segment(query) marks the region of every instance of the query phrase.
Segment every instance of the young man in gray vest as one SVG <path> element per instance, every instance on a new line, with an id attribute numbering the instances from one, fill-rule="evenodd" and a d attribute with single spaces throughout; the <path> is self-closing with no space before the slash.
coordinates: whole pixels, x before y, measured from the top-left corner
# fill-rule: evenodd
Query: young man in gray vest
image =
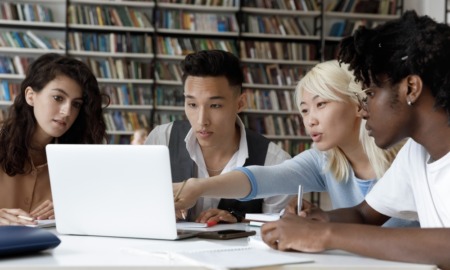
<path id="1" fill-rule="evenodd" d="M 208 177 L 227 172 L 236 167 L 251 165 L 274 165 L 290 158 L 289 154 L 262 136 L 245 128 L 238 115 L 244 108 L 246 104 L 246 98 L 242 91 L 242 84 L 244 79 L 239 60 L 236 56 L 228 52 L 216 50 L 209 50 L 189 54 L 181 63 L 183 74 L 183 79 L 185 102 L 185 111 L 188 121 L 177 121 L 155 127 L 146 140 L 145 144 L 160 144 L 169 146 L 173 182 L 179 182 L 192 177 Z M 280 212 L 289 200 L 288 196 L 279 196 L 245 202 L 229 199 L 201 198 L 193 208 L 189 210 L 187 220 L 205 223 L 210 221 L 233 223 L 242 221 L 246 213 L 271 213 Z"/>

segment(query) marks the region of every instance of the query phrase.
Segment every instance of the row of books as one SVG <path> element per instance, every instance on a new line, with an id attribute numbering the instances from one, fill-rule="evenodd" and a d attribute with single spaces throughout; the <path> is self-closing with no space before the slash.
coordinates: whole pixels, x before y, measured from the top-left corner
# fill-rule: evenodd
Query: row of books
<path id="1" fill-rule="evenodd" d="M 119 33 L 102 33 L 80 32 L 68 32 L 68 45 L 70 50 L 85 51 L 92 51 L 109 52 L 113 53 L 117 52 L 130 53 L 152 53 L 152 37 L 146 34 L 132 34 L 128 32 L 123 34 Z"/>
<path id="2" fill-rule="evenodd" d="M 240 55 L 241 59 L 262 59 L 285 60 L 317 60 L 317 50 L 315 44 L 292 42 L 256 41 L 250 40 L 252 41 L 240 41 Z"/>
<path id="3" fill-rule="evenodd" d="M 286 65 L 270 64 L 271 65 L 257 64 L 244 64 L 243 67 L 244 79 L 245 83 L 254 84 L 279 85 L 277 86 L 292 86 L 296 84 L 306 73 L 311 68 L 307 67 Z"/>
<path id="4" fill-rule="evenodd" d="M 127 59 L 113 59 L 111 56 L 106 59 L 101 59 L 89 58 L 85 61 L 88 65 L 94 74 L 97 78 L 120 79 L 152 79 L 151 67 L 151 63 L 148 61 L 139 61 Z"/>
<path id="5" fill-rule="evenodd" d="M 243 115 L 242 119 L 246 127 L 247 127 L 261 134 L 266 135 L 291 136 L 305 136 L 305 130 L 301 119 L 299 115 L 280 116 L 268 115 Z"/>
<path id="6" fill-rule="evenodd" d="M 16 55 L 16 56 L 11 57 L 7 56 L 0 56 L 0 74 L 19 74 L 23 75 L 28 68 L 29 64 L 35 59 L 28 57 L 20 57 Z"/>
<path id="7" fill-rule="evenodd" d="M 181 10 L 157 10 L 156 24 L 157 28 L 186 30 L 212 32 L 238 32 L 239 30 L 238 24 L 234 14 L 227 14 L 197 13 Z"/>
<path id="8" fill-rule="evenodd" d="M 294 16 L 289 17 L 277 16 L 270 16 L 250 15 L 246 14 L 244 17 L 244 23 L 243 32 L 270 34 L 283 35 L 281 36 L 291 35 L 298 36 L 311 35 L 311 33 L 304 21 L 300 17 Z"/>
<path id="9" fill-rule="evenodd" d="M 302 11 L 320 11 L 320 6 L 316 0 L 248 0 L 243 4 L 247 7 L 263 8 L 270 9 L 293 10 Z"/>
<path id="10" fill-rule="evenodd" d="M 21 31 L 4 31 L 0 32 L 0 47 L 28 48 L 51 49 L 59 49 L 64 50 L 65 46 L 63 41 L 58 39 L 48 37 L 43 35 L 37 34 L 29 30 L 25 32 Z"/>
<path id="11" fill-rule="evenodd" d="M 241 1 L 237 0 L 159 0 L 160 3 L 164 3 L 183 4 L 199 5 L 210 6 L 214 6 L 233 7 L 239 7 Z"/>
<path id="12" fill-rule="evenodd" d="M 5 2 L 0 4 L 0 19 L 7 20 L 31 21 L 34 22 L 54 22 L 53 14 L 51 9 L 40 4 L 20 3 L 11 3 Z"/>
<path id="13" fill-rule="evenodd" d="M 131 135 L 119 135 L 113 134 L 108 136 L 108 143 L 111 144 L 124 144 L 126 145 L 131 144 Z"/>
<path id="14" fill-rule="evenodd" d="M 276 143 L 276 144 L 286 151 L 293 157 L 298 154 L 302 152 L 311 148 L 311 142 L 307 142 L 298 140 L 289 140 L 285 139 L 287 140 L 278 140 L 273 142 Z"/>
<path id="15" fill-rule="evenodd" d="M 393 15 L 397 13 L 397 0 L 334 0 L 330 2 L 324 9 L 328 11 L 342 12 L 361 13 L 376 14 L 389 15 L 387 14 Z"/>
<path id="16" fill-rule="evenodd" d="M 109 96 L 111 105 L 152 105 L 153 101 L 150 86 L 128 85 L 102 85 L 101 88 L 101 92 Z"/>
<path id="17" fill-rule="evenodd" d="M 173 106 L 184 107 L 184 98 L 183 89 L 174 87 L 162 87 L 160 86 L 156 88 L 156 104 L 162 106 Z"/>
<path id="18" fill-rule="evenodd" d="M 230 52 L 236 55 L 238 55 L 236 46 L 234 42 L 230 40 L 209 39 L 201 38 L 170 37 L 157 36 L 157 47 L 158 53 L 166 55 L 175 55 L 179 56 L 186 55 L 193 52 L 203 50 L 207 50 L 218 49 Z"/>
<path id="19" fill-rule="evenodd" d="M 179 63 L 165 62 L 159 62 L 155 63 L 155 78 L 158 80 L 165 80 L 181 82 L 182 71 L 180 66 Z"/>
<path id="20" fill-rule="evenodd" d="M 331 36 L 338 37 L 343 37 L 351 35 L 351 34 L 361 26 L 365 26 L 369 28 L 373 28 L 377 26 L 378 22 L 374 21 L 360 20 L 352 21 L 354 20 L 344 20 L 342 21 L 337 21 L 332 24 L 329 35 Z"/>
<path id="21" fill-rule="evenodd" d="M 295 100 L 294 95 L 294 91 L 288 90 L 264 90 L 244 89 L 247 97 L 247 109 L 257 110 L 290 111 L 294 111 L 296 107 L 294 102 Z"/>
<path id="22" fill-rule="evenodd" d="M 172 122 L 176 120 L 186 120 L 186 116 L 185 116 L 184 112 L 176 113 L 163 112 L 159 112 L 155 114 L 155 122 L 154 120 L 155 125 L 159 125 L 168 123 Z"/>
<path id="23" fill-rule="evenodd" d="M 137 129 L 144 128 L 148 129 L 150 120 L 147 114 L 143 113 L 139 113 L 128 111 L 120 111 L 114 110 L 116 111 L 105 112 L 103 115 L 107 130 L 112 131 L 133 131 Z"/>
<path id="24" fill-rule="evenodd" d="M 3 101 L 13 101 L 15 98 L 20 92 L 20 84 L 11 82 L 4 80 L 0 80 L 0 100 Z"/>
<path id="25" fill-rule="evenodd" d="M 152 10 L 144 11 L 126 7 L 128 6 L 101 6 L 79 5 L 70 5 L 68 9 L 68 22 L 72 24 L 99 25 L 97 26 L 117 26 L 145 28 L 151 28 L 151 14 Z"/>

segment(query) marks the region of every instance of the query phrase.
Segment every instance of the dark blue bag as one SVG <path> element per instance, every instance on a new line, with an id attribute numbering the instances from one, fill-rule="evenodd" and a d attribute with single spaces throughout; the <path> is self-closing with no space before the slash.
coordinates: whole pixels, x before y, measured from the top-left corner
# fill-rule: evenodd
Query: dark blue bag
<path id="1" fill-rule="evenodd" d="M 48 249 L 56 248 L 61 242 L 59 238 L 51 232 L 44 229 L 37 228 L 24 226 L 0 226 L 0 256 L 4 257 L 5 256 L 19 255 L 33 253 Z"/>

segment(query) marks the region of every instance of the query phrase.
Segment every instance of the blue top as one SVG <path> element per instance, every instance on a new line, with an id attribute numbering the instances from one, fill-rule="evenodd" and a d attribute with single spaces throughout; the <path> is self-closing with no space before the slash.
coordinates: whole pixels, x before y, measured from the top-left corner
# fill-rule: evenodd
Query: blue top
<path id="1" fill-rule="evenodd" d="M 351 168 L 350 169 L 348 178 L 338 182 L 330 172 L 323 172 L 327 162 L 326 154 L 316 149 L 309 149 L 299 154 L 293 158 L 277 165 L 269 166 L 250 166 L 235 169 L 246 174 L 251 184 L 251 190 L 250 194 L 240 200 L 248 200 L 283 194 L 296 194 L 298 190 L 298 185 L 302 185 L 304 192 L 328 192 L 330 197 L 333 209 L 352 207 L 359 204 L 363 201 L 366 194 L 370 191 L 377 181 L 377 179 L 369 180 L 364 180 L 357 178 Z M 419 226 L 418 222 L 414 222 L 396 219 L 390 219 L 385 226 L 393 227 Z"/>

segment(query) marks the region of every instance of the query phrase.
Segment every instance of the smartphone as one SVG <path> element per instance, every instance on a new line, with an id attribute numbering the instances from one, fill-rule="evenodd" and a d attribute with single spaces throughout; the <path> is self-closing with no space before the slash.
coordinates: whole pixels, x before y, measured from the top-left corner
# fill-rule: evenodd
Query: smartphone
<path id="1" fill-rule="evenodd" d="M 200 238 L 210 239 L 225 240 L 239 238 L 250 236 L 256 234 L 256 231 L 235 230 L 224 230 L 220 231 L 201 232 L 198 236 Z"/>

